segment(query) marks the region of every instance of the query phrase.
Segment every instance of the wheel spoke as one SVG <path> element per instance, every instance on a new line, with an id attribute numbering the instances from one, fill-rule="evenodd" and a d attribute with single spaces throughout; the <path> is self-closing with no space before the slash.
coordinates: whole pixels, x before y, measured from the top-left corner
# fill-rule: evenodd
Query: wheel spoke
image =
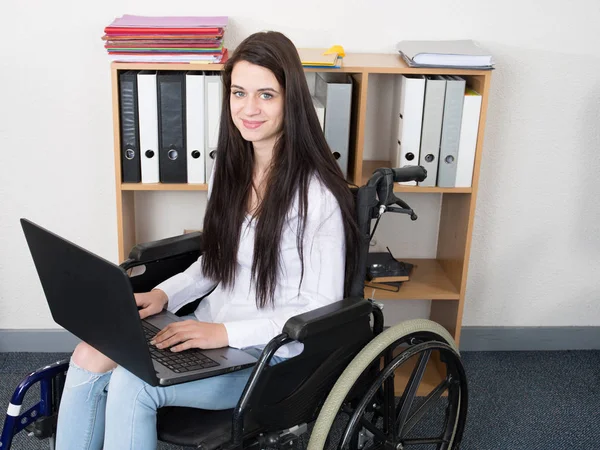
<path id="1" fill-rule="evenodd" d="M 438 400 L 448 388 L 450 384 L 449 380 L 446 378 L 432 391 L 428 395 L 423 402 L 412 415 L 408 419 L 405 424 L 403 431 L 403 435 L 407 435 L 423 416 L 430 408 L 430 406 Z"/>
<path id="2" fill-rule="evenodd" d="M 356 432 L 359 420 L 363 415 L 370 401 L 371 402 L 376 393 L 395 370 L 399 366 L 411 357 L 405 352 L 399 355 L 389 364 L 385 368 L 377 377 L 365 394 L 363 398 L 355 410 L 353 415 L 347 425 L 346 430 L 342 438 L 340 448 L 345 448 L 349 443 L 351 438 Z M 383 411 L 384 421 L 385 424 L 387 412 L 384 407 Z M 384 403 L 385 405 L 386 390 L 384 387 Z"/>
<path id="3" fill-rule="evenodd" d="M 383 431 L 386 435 L 388 440 L 394 441 L 394 426 L 393 415 L 390 419 L 390 413 L 393 413 L 395 407 L 394 378 L 394 372 L 390 372 L 389 378 L 385 379 L 382 386 L 383 402 L 382 406 L 383 418 Z M 384 357 L 384 365 L 388 367 L 394 357 L 392 348 L 388 348 Z"/>
<path id="4" fill-rule="evenodd" d="M 394 414 L 395 410 L 394 373 L 392 373 L 384 382 L 384 405 L 383 403 L 384 413 L 383 415 L 384 419 L 383 430 L 389 440 L 392 442 L 395 438 Z"/>
<path id="5" fill-rule="evenodd" d="M 416 395 L 418 387 L 421 382 L 431 355 L 431 350 L 427 350 L 422 353 L 416 366 L 411 375 L 405 390 L 400 400 L 396 413 L 397 420 L 396 423 L 399 437 L 401 438 L 406 434 L 404 431 L 404 426 Z"/>

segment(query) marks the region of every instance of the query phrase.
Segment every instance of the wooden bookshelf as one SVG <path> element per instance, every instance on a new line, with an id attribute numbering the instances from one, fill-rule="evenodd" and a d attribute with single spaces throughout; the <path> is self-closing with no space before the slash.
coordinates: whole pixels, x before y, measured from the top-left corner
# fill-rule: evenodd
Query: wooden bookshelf
<path id="1" fill-rule="evenodd" d="M 476 204 L 488 101 L 492 71 L 481 70 L 409 68 L 398 54 L 360 53 L 346 55 L 341 69 L 306 69 L 307 72 L 341 72 L 349 74 L 354 81 L 349 154 L 348 181 L 362 186 L 377 167 L 389 167 L 389 161 L 381 160 L 375 161 L 365 160 L 365 131 L 368 113 L 367 106 L 369 95 L 369 76 L 383 75 L 390 76 L 405 74 L 460 75 L 467 79 L 467 84 L 482 95 L 482 102 L 472 184 L 470 188 L 444 188 L 395 185 L 394 192 L 442 195 L 436 254 L 428 259 L 409 260 L 416 265 L 411 280 L 403 284 L 398 293 L 375 291 L 375 299 L 396 300 L 431 300 L 430 318 L 444 326 L 459 344 L 470 253 L 473 222 Z M 111 63 L 116 197 L 119 257 L 121 262 L 137 242 L 135 234 L 135 191 L 207 191 L 207 184 L 162 184 L 122 183 L 121 168 L 119 121 L 118 75 L 120 71 L 133 70 L 221 71 L 224 65 L 218 64 Z M 433 387 L 437 384 L 435 371 L 428 371 L 424 379 Z M 371 297 L 372 288 L 365 288 L 365 297 Z"/>

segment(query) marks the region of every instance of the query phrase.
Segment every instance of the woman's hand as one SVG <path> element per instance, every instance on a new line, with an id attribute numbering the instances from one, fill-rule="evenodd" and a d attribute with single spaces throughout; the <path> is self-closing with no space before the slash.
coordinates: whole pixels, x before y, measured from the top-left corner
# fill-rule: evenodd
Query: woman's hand
<path id="1" fill-rule="evenodd" d="M 179 352 L 191 348 L 211 349 L 225 347 L 229 344 L 228 339 L 227 331 L 224 325 L 220 323 L 213 323 L 201 322 L 194 320 L 185 320 L 171 323 L 161 330 L 150 343 L 161 349 L 168 348 L 174 352 Z"/>
<path id="2" fill-rule="evenodd" d="M 137 306 L 140 308 L 139 311 L 140 318 L 143 319 L 149 316 L 157 314 L 161 312 L 168 301 L 166 293 L 158 289 L 156 289 L 149 292 L 141 293 L 136 293 L 134 294 Z"/>

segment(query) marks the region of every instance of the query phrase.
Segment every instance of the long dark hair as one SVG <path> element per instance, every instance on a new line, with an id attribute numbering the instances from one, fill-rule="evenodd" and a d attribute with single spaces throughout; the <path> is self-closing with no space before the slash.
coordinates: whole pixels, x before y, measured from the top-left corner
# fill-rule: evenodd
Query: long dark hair
<path id="1" fill-rule="evenodd" d="M 356 272 L 359 237 L 352 194 L 344 177 L 334 158 L 321 129 L 312 101 L 299 55 L 293 43 L 280 32 L 259 32 L 248 37 L 240 44 L 225 65 L 222 76 L 223 84 L 223 98 L 212 192 L 206 209 L 203 230 L 205 248 L 202 266 L 204 275 L 226 286 L 232 287 L 235 279 L 241 227 L 246 214 L 252 189 L 254 158 L 252 142 L 245 141 L 231 119 L 230 103 L 232 70 L 236 63 L 243 61 L 264 67 L 272 72 L 284 90 L 284 117 L 281 135 L 276 143 L 268 176 L 268 188 L 255 216 L 256 224 L 252 276 L 256 286 L 257 308 L 274 304 L 274 294 L 280 267 L 280 244 L 283 224 L 297 193 L 299 200 L 299 215 L 297 235 L 297 246 L 301 263 L 301 283 L 304 272 L 303 241 L 308 201 L 308 189 L 311 176 L 316 175 L 335 197 L 341 209 L 345 235 L 346 259 L 344 296 L 348 295 L 351 278 Z"/>

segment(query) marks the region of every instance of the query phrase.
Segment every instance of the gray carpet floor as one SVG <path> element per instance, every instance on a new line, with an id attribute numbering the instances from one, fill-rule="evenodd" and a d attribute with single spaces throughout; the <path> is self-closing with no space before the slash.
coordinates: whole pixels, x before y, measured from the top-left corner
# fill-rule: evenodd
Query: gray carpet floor
<path id="1" fill-rule="evenodd" d="M 469 383 L 469 413 L 462 450 L 529 450 L 596 449 L 600 447 L 600 351 L 561 351 L 557 352 L 466 352 L 462 355 Z M 36 353 L 0 353 L 0 431 L 4 422 L 4 413 L 14 389 L 27 372 L 68 356 L 64 354 Z M 47 449 L 47 444 L 20 433 L 13 442 L 12 450 Z M 177 448 L 160 443 L 159 450 L 173 450 Z M 35 389 L 32 394 L 39 395 Z"/>

